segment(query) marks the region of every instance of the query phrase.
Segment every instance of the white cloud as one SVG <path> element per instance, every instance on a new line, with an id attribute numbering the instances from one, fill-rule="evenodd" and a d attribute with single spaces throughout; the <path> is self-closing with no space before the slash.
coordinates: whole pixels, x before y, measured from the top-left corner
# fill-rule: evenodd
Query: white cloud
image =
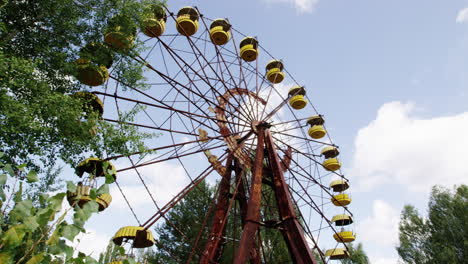
<path id="1" fill-rule="evenodd" d="M 436 184 L 451 185 L 465 182 L 468 177 L 468 169 L 465 165 L 468 151 L 468 112 L 452 116 L 423 119 L 414 116 L 414 105 L 410 103 L 392 102 L 383 105 L 378 111 L 376 119 L 359 131 L 355 141 L 355 151 L 350 171 L 360 188 L 366 191 L 383 184 L 398 184 L 412 191 L 428 192 L 430 187 Z"/>
<path id="2" fill-rule="evenodd" d="M 380 200 L 375 200 L 373 203 L 372 215 L 367 217 L 357 225 L 357 232 L 358 240 L 368 242 L 374 245 L 389 246 L 395 246 L 398 241 L 398 232 L 399 212 L 390 205 L 384 201 Z M 374 261 L 370 262 L 374 264 Z"/>
<path id="3" fill-rule="evenodd" d="M 109 242 L 109 236 L 104 235 L 99 233 L 92 229 L 87 229 L 87 232 L 81 234 L 77 236 L 72 246 L 78 250 L 86 254 L 91 256 L 96 259 L 98 258 L 100 253 L 104 252 Z"/>
<path id="4" fill-rule="evenodd" d="M 370 259 L 370 263 L 375 264 L 394 264 L 398 263 L 398 260 L 395 258 L 379 258 L 381 257 L 373 258 L 371 255 Z"/>
<path id="5" fill-rule="evenodd" d="M 272 3 L 285 3 L 292 4 L 296 9 L 299 13 L 308 13 L 312 12 L 317 4 L 318 4 L 319 0 L 264 0 L 265 2 Z"/>
<path id="6" fill-rule="evenodd" d="M 184 171 L 182 166 L 166 162 L 159 163 L 139 168 L 138 170 L 145 182 L 149 190 L 152 194 L 159 206 L 162 206 L 170 200 L 175 195 L 183 189 L 189 182 L 189 180 Z M 134 170 L 129 170 L 128 172 L 119 174 L 119 182 L 123 191 L 132 207 L 137 210 L 146 208 L 154 203 Z M 129 208 L 128 207 L 116 185 L 112 185 L 110 192 L 113 198 L 111 207 L 121 209 Z"/>
<path id="7" fill-rule="evenodd" d="M 459 23 L 464 23 L 468 22 L 468 8 L 465 8 L 459 11 L 457 16 L 456 18 L 456 22 Z"/>

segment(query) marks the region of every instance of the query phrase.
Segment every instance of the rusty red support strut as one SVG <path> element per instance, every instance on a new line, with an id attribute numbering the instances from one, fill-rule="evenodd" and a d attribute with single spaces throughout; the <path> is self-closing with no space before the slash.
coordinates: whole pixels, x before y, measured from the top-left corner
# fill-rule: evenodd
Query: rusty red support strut
<path id="1" fill-rule="evenodd" d="M 300 224 L 292 201 L 292 197 L 289 191 L 288 186 L 284 178 L 282 165 L 276 150 L 274 142 L 270 132 L 267 128 L 265 131 L 265 142 L 271 169 L 271 180 L 274 182 L 273 187 L 276 198 L 278 210 L 282 227 L 282 233 L 288 247 L 291 257 L 295 263 L 302 264 L 315 264 L 317 263 L 311 251 L 305 238 L 303 230 Z"/>

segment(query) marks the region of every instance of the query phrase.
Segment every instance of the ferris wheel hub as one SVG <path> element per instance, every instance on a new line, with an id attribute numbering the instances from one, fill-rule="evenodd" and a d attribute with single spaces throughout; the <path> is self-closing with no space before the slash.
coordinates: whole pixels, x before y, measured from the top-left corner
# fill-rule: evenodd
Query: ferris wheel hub
<path id="1" fill-rule="evenodd" d="M 271 123 L 265 121 L 261 121 L 255 120 L 256 121 L 252 121 L 251 124 L 252 129 L 254 132 L 254 133 L 258 134 L 259 127 L 260 128 L 270 128 L 272 126 Z"/>

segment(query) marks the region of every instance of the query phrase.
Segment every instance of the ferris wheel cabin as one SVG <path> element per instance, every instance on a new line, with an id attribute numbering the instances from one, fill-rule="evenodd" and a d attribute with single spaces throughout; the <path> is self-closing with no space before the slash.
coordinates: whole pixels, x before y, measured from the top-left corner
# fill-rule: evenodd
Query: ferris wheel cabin
<path id="1" fill-rule="evenodd" d="M 199 14 L 197 10 L 195 8 L 187 6 L 180 9 L 177 15 L 176 24 L 177 31 L 182 35 L 187 36 L 191 36 L 197 32 L 199 27 Z"/>
<path id="2" fill-rule="evenodd" d="M 243 60 L 247 62 L 251 62 L 257 59 L 258 53 L 259 53 L 258 48 L 258 42 L 255 38 L 251 37 L 246 37 L 240 41 L 240 55 Z"/>
<path id="3" fill-rule="evenodd" d="M 271 60 L 266 66 L 266 77 L 270 82 L 275 84 L 280 83 L 284 80 L 285 74 L 282 72 L 284 67 L 283 63 L 279 60 Z"/>
<path id="4" fill-rule="evenodd" d="M 304 96 L 305 96 L 306 92 L 304 87 L 302 86 L 295 86 L 290 89 L 288 94 L 290 98 L 289 101 L 289 103 L 292 108 L 297 110 L 302 109 L 307 105 L 307 101 Z"/>
<path id="5" fill-rule="evenodd" d="M 210 38 L 212 42 L 216 45 L 223 45 L 227 43 L 231 38 L 231 31 L 230 33 L 231 26 L 227 20 L 225 19 L 216 19 L 211 23 L 210 28 Z"/>
<path id="6" fill-rule="evenodd" d="M 144 27 L 143 25 L 142 31 L 146 36 L 151 37 L 157 37 L 161 36 L 164 32 L 166 28 L 167 17 L 163 7 L 162 7 L 158 5 L 153 5 L 152 10 L 150 17 L 145 19 L 143 22 Z"/>

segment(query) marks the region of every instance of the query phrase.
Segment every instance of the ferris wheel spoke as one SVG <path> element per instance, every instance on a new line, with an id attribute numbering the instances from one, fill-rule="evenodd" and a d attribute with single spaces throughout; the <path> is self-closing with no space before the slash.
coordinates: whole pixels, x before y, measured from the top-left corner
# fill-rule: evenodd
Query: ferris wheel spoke
<path id="1" fill-rule="evenodd" d="M 216 76 L 217 79 L 219 80 L 223 80 L 222 83 L 226 91 L 228 91 L 232 99 L 233 97 L 240 106 L 240 102 L 231 94 L 230 89 L 230 87 L 229 89 L 224 81 L 224 77 L 223 79 L 222 76 L 219 76 L 218 72 L 214 69 L 204 55 L 200 51 L 193 41 L 189 38 L 186 39 L 191 43 L 190 48 L 191 46 L 192 50 L 194 53 L 197 51 L 199 52 L 201 56 L 200 56 L 207 64 Z M 243 116 L 247 119 L 253 120 L 254 117 L 250 115 L 247 113 L 248 116 Z M 201 67 L 201 65 L 202 65 L 198 57 L 196 57 Z M 207 75 L 203 68 L 202 69 L 204 75 Z M 220 58 L 223 60 L 224 62 L 224 58 Z M 221 94 L 216 90 L 219 94 L 220 96 Z M 209 83 L 208 85 L 212 87 Z M 245 104 L 245 100 L 243 103 Z"/>
<path id="2" fill-rule="evenodd" d="M 237 125 L 239 123 L 236 123 L 229 121 L 220 120 L 215 117 L 207 116 L 188 111 L 183 110 L 179 109 L 169 106 L 164 106 L 167 105 L 167 104 L 155 98 L 152 99 L 164 105 L 158 105 L 130 98 L 124 97 L 118 95 L 105 93 L 96 91 L 92 93 L 103 95 L 107 97 L 112 97 L 121 100 L 123 100 L 136 103 L 161 109 L 170 111 L 177 112 L 206 127 L 216 132 L 217 132 L 217 129 L 207 125 L 206 122 L 203 122 L 193 117 L 197 117 L 202 118 L 206 120 L 211 120 L 216 122 L 221 121 Z"/>
<path id="3" fill-rule="evenodd" d="M 210 173 L 214 171 L 214 169 L 210 164 L 207 168 L 202 171 L 196 178 L 187 185 L 158 211 L 146 221 L 141 225 L 147 229 L 153 225 L 165 214 L 171 209 L 191 191 L 199 185 Z M 222 162 L 228 157 L 220 157 L 220 162 Z"/>
<path id="4" fill-rule="evenodd" d="M 155 161 L 147 162 L 140 164 L 136 165 L 135 167 L 141 167 L 151 165 L 158 163 L 175 159 L 203 152 L 207 151 L 222 148 L 226 146 L 223 144 L 220 145 L 212 147 L 199 149 L 195 151 L 183 154 L 176 156 L 172 156 L 167 158 L 161 159 Z M 128 170 L 135 168 L 133 167 L 126 167 L 128 168 L 123 168 L 116 171 L 119 172 L 120 172 Z"/>
<path id="5" fill-rule="evenodd" d="M 165 75 L 161 72 L 155 69 L 155 68 L 148 64 L 145 65 L 157 73 L 164 79 L 175 89 L 188 100 L 190 101 L 190 99 L 177 88 L 176 85 L 180 86 L 189 92 L 194 94 L 200 97 L 201 98 L 205 99 L 205 101 L 211 105 L 215 105 L 217 104 L 213 102 L 215 101 L 210 100 L 203 94 L 201 92 L 197 87 L 197 86 L 193 84 L 193 80 L 191 83 L 197 90 L 198 91 L 195 91 L 189 87 L 186 86 L 168 76 Z M 197 104 L 193 105 L 198 108 L 201 111 L 206 114 Z M 231 112 L 228 112 L 232 115 L 237 116 Z M 243 120 L 240 116 L 236 118 Z"/>
<path id="6" fill-rule="evenodd" d="M 182 65 L 179 63 L 182 62 L 187 67 L 196 75 L 202 80 L 209 86 L 211 90 L 219 95 L 221 95 L 221 93 L 214 87 L 194 69 L 182 58 L 176 53 L 170 49 L 170 48 L 167 44 L 162 41 L 161 42 L 162 44 L 166 49 L 173 59 L 173 60 L 179 67 L 179 68 L 183 69 Z M 146 66 L 155 71 L 161 76 L 162 73 L 156 70 L 155 68 L 148 64 L 145 64 Z M 195 86 L 192 80 L 191 82 L 198 92 L 198 96 L 200 96 L 201 92 L 196 85 Z M 189 80 L 191 80 L 186 71 L 183 71 L 186 76 Z M 210 102 L 212 105 L 216 105 L 215 103 L 209 100 L 206 101 Z M 244 118 L 248 118 L 244 116 Z M 203 96 L 200 97 L 204 98 Z"/>

